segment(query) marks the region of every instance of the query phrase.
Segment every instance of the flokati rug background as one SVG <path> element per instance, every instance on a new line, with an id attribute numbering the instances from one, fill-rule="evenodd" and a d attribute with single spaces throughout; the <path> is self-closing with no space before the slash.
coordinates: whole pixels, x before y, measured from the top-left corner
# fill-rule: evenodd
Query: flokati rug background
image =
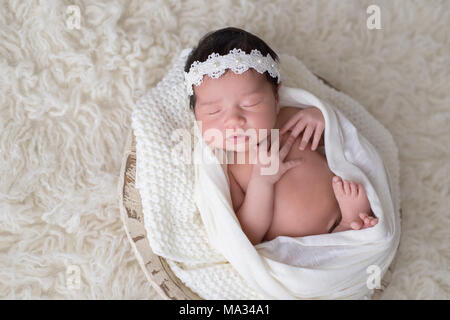
<path id="1" fill-rule="evenodd" d="M 130 125 L 132 103 L 162 78 L 172 60 L 182 48 L 192 46 L 208 31 L 228 26 L 240 27 L 261 37 L 277 52 L 293 55 L 302 60 L 308 68 L 359 102 L 391 132 L 398 146 L 401 165 L 402 233 L 397 262 L 391 283 L 381 298 L 388 299 L 450 299 L 449 247 L 450 209 L 450 34 L 450 1 L 440 1 L 236 1 L 32 1 L 5 1 L 0 4 L 0 195 L 0 299 L 146 299 L 159 298 L 146 279 L 137 262 L 126 237 L 120 217 L 116 192 L 123 149 Z M 381 30 L 368 30 L 366 9 L 373 3 L 381 8 Z M 78 6 L 80 14 L 80 26 L 74 25 L 73 14 L 65 10 L 71 5 Z M 81 282 L 72 282 L 78 274 Z"/>

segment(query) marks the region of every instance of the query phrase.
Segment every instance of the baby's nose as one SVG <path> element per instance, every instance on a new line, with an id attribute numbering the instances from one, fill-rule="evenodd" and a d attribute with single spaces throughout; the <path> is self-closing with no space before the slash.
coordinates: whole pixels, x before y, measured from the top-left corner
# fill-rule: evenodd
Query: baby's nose
<path id="1" fill-rule="evenodd" d="M 231 111 L 226 117 L 225 124 L 227 128 L 234 129 L 237 127 L 242 127 L 245 123 L 245 119 L 240 113 L 235 111 Z"/>

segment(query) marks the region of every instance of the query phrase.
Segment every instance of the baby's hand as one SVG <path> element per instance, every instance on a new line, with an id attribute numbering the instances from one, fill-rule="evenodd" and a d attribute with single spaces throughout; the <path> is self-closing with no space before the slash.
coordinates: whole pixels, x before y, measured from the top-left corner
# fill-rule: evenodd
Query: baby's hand
<path id="1" fill-rule="evenodd" d="M 288 170 L 299 165 L 303 162 L 303 159 L 290 160 L 285 162 L 284 161 L 292 146 L 296 137 L 290 136 L 283 145 L 281 149 L 279 149 L 280 139 L 274 143 L 270 145 L 270 150 L 267 151 L 267 140 L 263 141 L 260 145 L 256 145 L 254 151 L 253 155 L 256 155 L 256 163 L 253 165 L 251 179 L 256 179 L 264 183 L 275 184 L 281 177 Z M 268 163 L 264 164 L 260 161 L 263 156 Z M 264 168 L 267 172 L 262 172 Z"/>
<path id="2" fill-rule="evenodd" d="M 304 150 L 314 132 L 314 136 L 311 148 L 314 152 L 318 146 L 323 132 L 325 127 L 325 123 L 324 118 L 321 111 L 316 107 L 311 107 L 302 109 L 295 114 L 282 128 L 280 131 L 280 135 L 284 134 L 287 131 L 293 127 L 291 134 L 296 139 L 300 133 L 305 129 L 302 140 L 299 147 L 300 150 Z"/>

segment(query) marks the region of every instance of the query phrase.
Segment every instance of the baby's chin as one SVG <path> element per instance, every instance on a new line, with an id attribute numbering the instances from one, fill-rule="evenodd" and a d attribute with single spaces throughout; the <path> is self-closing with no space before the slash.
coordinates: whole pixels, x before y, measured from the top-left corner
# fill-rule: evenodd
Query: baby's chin
<path id="1" fill-rule="evenodd" d="M 222 151 L 229 152 L 238 152 L 236 153 L 247 152 L 250 148 L 250 144 L 247 142 L 243 142 L 245 143 L 228 144 L 220 145 L 210 144 L 209 146 L 214 148 L 215 149 L 224 150 Z"/>

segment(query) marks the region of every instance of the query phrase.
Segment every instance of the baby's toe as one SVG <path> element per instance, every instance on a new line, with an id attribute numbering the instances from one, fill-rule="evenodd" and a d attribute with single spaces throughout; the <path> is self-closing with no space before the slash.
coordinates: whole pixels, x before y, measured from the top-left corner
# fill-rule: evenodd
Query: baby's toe
<path id="1" fill-rule="evenodd" d="M 332 182 L 333 180 L 333 182 L 332 186 L 336 196 L 342 196 L 344 193 L 345 195 L 344 190 L 342 180 L 340 177 L 336 176 L 334 176 Z"/>
<path id="2" fill-rule="evenodd" d="M 350 188 L 352 197 L 356 197 L 358 194 L 358 188 L 356 184 L 357 183 L 354 183 L 353 181 L 348 184 L 350 184 Z"/>
<path id="3" fill-rule="evenodd" d="M 334 176 L 332 180 L 334 184 L 335 183 L 342 183 L 342 179 L 338 176 Z"/>
<path id="4" fill-rule="evenodd" d="M 371 218 L 365 213 L 360 213 L 359 216 L 363 223 L 364 227 L 369 227 L 370 225 Z"/>
<path id="5" fill-rule="evenodd" d="M 359 182 L 357 186 L 358 188 L 358 195 L 362 197 L 367 197 L 366 193 L 365 192 L 364 186 L 360 183 Z"/>
<path id="6" fill-rule="evenodd" d="M 344 181 L 344 191 L 346 195 L 351 195 L 351 192 L 350 185 L 349 181 L 345 180 Z"/>
<path id="7" fill-rule="evenodd" d="M 350 227 L 354 230 L 360 230 L 363 226 L 363 224 L 361 220 L 357 221 L 353 221 L 350 225 Z"/>

